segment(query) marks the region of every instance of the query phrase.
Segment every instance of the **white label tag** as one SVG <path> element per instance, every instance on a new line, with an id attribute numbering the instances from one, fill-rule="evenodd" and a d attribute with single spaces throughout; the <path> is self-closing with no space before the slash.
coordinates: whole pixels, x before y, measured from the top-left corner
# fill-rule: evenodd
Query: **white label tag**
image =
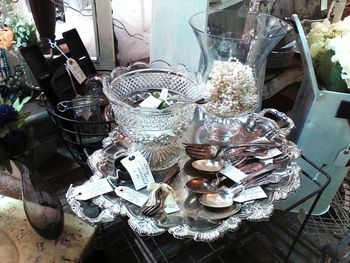
<path id="1" fill-rule="evenodd" d="M 168 96 L 168 89 L 166 88 L 162 88 L 159 98 L 160 100 L 165 101 L 167 100 Z"/>
<path id="2" fill-rule="evenodd" d="M 87 200 L 100 195 L 113 191 L 113 189 L 106 178 L 105 178 L 95 181 L 86 183 L 86 184 L 78 186 L 74 189 L 74 196 L 75 196 L 77 200 Z"/>
<path id="3" fill-rule="evenodd" d="M 258 187 L 255 187 L 243 190 L 238 196 L 233 199 L 233 201 L 241 203 L 247 201 L 259 199 L 264 198 L 268 197 L 267 196 L 266 194 L 260 186 L 256 186 Z"/>
<path id="4" fill-rule="evenodd" d="M 170 192 L 166 197 L 164 201 L 164 210 L 166 214 L 169 214 L 177 212 L 180 210 L 175 200 L 172 192 Z"/>
<path id="5" fill-rule="evenodd" d="M 164 207 L 164 212 L 167 214 L 169 214 L 177 212 L 180 210 L 178 206 L 177 207 L 177 203 L 175 206 L 171 207 Z"/>
<path id="6" fill-rule="evenodd" d="M 84 73 L 76 61 L 75 59 L 69 58 L 66 63 L 67 67 L 78 82 L 80 84 L 81 84 L 85 81 L 86 77 Z"/>
<path id="7" fill-rule="evenodd" d="M 346 167 L 350 159 L 350 152 L 348 148 L 341 150 L 338 154 L 333 164 L 333 165 L 341 167 Z"/>
<path id="8" fill-rule="evenodd" d="M 247 174 L 244 173 L 235 167 L 231 165 L 227 165 L 224 169 L 219 172 L 235 182 L 240 182 L 243 178 L 247 177 Z"/>
<path id="9" fill-rule="evenodd" d="M 273 160 L 271 157 L 270 159 L 266 159 L 262 160 L 265 165 L 272 164 L 273 164 Z"/>
<path id="10" fill-rule="evenodd" d="M 140 207 L 141 207 L 148 201 L 149 197 L 132 189 L 128 187 L 122 186 L 120 186 L 115 189 L 115 193 L 120 197 L 125 200 L 134 204 Z"/>
<path id="11" fill-rule="evenodd" d="M 321 0 L 321 11 L 326 10 L 327 10 L 328 6 L 328 0 Z"/>
<path id="12" fill-rule="evenodd" d="M 138 105 L 140 105 L 140 107 L 151 108 L 157 108 L 162 102 L 163 101 L 159 99 L 151 95 L 148 97 Z"/>
<path id="13" fill-rule="evenodd" d="M 145 187 L 150 183 L 154 183 L 155 182 L 148 163 L 147 162 L 140 152 L 135 152 L 130 154 L 126 157 L 121 160 L 122 165 L 126 168 L 130 175 L 136 190 L 138 190 Z"/>
<path id="14" fill-rule="evenodd" d="M 256 156 L 256 158 L 263 160 L 272 158 L 281 154 L 283 153 L 278 149 L 276 148 L 272 148 L 274 149 L 270 149 L 268 150 L 266 155 L 264 156 Z"/>
<path id="15" fill-rule="evenodd" d="M 270 142 L 266 137 L 263 137 L 256 139 L 250 142 L 259 143 L 265 143 L 266 141 L 266 143 Z"/>

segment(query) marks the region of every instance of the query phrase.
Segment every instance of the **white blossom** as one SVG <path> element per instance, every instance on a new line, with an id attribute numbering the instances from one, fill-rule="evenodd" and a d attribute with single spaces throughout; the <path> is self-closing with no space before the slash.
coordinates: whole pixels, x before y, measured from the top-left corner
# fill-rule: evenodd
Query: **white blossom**
<path id="1" fill-rule="evenodd" d="M 326 19 L 322 22 L 318 22 L 312 23 L 310 31 L 308 35 L 308 41 L 310 48 L 311 57 L 314 58 L 328 50 L 333 50 L 334 54 L 331 59 L 331 62 L 336 63 L 338 62 L 342 68 L 341 76 L 349 85 L 350 71 L 350 15 L 341 21 L 331 24 L 329 20 Z"/>

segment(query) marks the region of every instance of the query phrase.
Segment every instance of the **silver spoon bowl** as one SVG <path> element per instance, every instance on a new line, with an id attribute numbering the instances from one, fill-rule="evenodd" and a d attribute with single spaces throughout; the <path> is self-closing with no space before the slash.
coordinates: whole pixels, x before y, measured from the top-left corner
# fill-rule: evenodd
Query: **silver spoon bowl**
<path id="1" fill-rule="evenodd" d="M 199 177 L 198 178 L 194 178 L 190 180 L 186 183 L 186 186 L 191 192 L 199 194 L 203 194 L 214 193 L 217 191 L 219 184 L 223 181 L 227 179 L 227 177 L 223 176 L 221 177 L 216 178 L 213 180 L 208 180 L 207 178 L 203 178 Z"/>

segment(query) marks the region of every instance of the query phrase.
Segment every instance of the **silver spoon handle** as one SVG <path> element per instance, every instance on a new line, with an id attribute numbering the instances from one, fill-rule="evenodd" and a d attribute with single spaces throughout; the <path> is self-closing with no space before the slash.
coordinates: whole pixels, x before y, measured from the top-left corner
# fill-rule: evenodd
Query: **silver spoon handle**
<path id="1" fill-rule="evenodd" d="M 246 177 L 241 180 L 242 185 L 243 184 L 247 183 L 256 177 L 268 172 L 269 172 L 275 169 L 275 166 L 272 164 L 270 164 L 266 166 L 262 169 L 250 174 Z"/>

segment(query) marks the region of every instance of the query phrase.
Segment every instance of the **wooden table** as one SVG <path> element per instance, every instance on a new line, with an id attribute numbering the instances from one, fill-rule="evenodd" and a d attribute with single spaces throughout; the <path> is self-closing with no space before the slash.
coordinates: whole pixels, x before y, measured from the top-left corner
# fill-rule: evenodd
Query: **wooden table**
<path id="1" fill-rule="evenodd" d="M 75 216 L 69 214 L 65 214 L 65 224 L 63 232 L 59 238 L 55 240 L 47 240 L 38 235 L 32 228 L 26 218 L 22 201 L 0 195 L 0 229 L 4 231 L 12 240 L 17 247 L 19 256 L 19 262 L 28 263 L 53 262 L 57 263 L 64 262 L 78 262 L 89 244 L 95 232 L 96 228 L 85 223 Z M 0 248 L 2 244 L 0 239 Z"/>

